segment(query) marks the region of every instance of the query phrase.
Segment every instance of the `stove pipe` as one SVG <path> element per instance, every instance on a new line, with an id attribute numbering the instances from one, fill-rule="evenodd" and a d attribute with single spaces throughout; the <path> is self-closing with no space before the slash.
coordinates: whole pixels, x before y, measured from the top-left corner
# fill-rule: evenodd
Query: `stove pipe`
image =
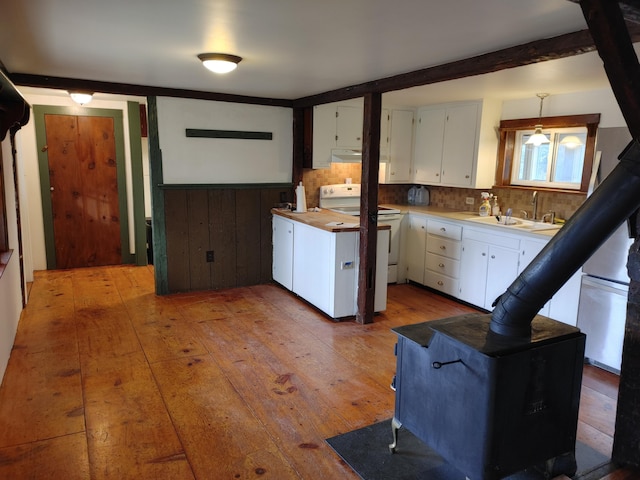
<path id="1" fill-rule="evenodd" d="M 640 207 L 640 144 L 634 139 L 619 156 L 620 162 L 593 193 L 549 242 L 538 255 L 502 295 L 495 300 L 490 327 L 491 331 L 503 336 L 525 338 L 531 336 L 531 322 L 542 307 L 607 239 L 614 231 Z"/>

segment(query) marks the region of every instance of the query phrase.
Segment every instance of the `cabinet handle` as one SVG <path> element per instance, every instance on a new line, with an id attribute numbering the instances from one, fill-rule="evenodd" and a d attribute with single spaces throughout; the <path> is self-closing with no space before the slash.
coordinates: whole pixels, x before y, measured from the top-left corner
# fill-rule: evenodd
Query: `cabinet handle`
<path id="1" fill-rule="evenodd" d="M 446 266 L 442 263 L 441 263 L 438 265 L 440 268 L 444 268 Z"/>
<path id="2" fill-rule="evenodd" d="M 445 227 L 441 227 L 440 230 L 440 231 L 445 232 L 446 232 L 446 228 Z"/>
<path id="3" fill-rule="evenodd" d="M 438 173 L 437 172 L 435 176 L 437 177 L 441 174 Z"/>
<path id="4" fill-rule="evenodd" d="M 485 254 L 484 252 L 480 255 L 485 256 L 486 256 L 486 252 Z"/>
<path id="5" fill-rule="evenodd" d="M 445 249 L 446 251 L 446 246 L 442 245 L 441 244 L 440 249 L 444 251 Z"/>
<path id="6" fill-rule="evenodd" d="M 491 255 L 491 258 L 494 259 L 495 259 L 495 255 Z"/>
<path id="7" fill-rule="evenodd" d="M 444 282 L 440 281 L 439 281 L 436 283 L 440 286 L 443 286 L 444 284 Z"/>
<path id="8" fill-rule="evenodd" d="M 468 179 L 470 178 L 470 175 L 465 175 L 465 178 Z"/>

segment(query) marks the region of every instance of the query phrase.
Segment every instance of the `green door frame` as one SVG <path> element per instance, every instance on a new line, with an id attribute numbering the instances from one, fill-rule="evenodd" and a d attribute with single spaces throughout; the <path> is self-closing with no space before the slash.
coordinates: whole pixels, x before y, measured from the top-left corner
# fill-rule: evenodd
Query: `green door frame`
<path id="1" fill-rule="evenodd" d="M 133 195 L 134 219 L 136 223 L 136 229 L 134 229 L 136 250 L 139 254 L 135 255 L 129 254 L 129 229 L 124 138 L 123 111 L 114 109 L 81 108 L 44 105 L 33 105 L 40 180 L 47 269 L 56 269 L 55 243 L 53 225 L 53 217 L 50 193 L 50 182 L 48 160 L 48 156 L 43 147 L 46 143 L 46 134 L 44 117 L 48 114 L 60 115 L 108 117 L 114 119 L 114 135 L 116 150 L 116 160 L 120 222 L 120 233 L 122 248 L 122 264 L 132 264 L 140 256 L 144 257 L 146 262 L 146 255 L 139 251 L 139 245 L 144 239 L 143 235 L 139 242 L 138 224 L 141 223 L 144 231 L 144 196 L 142 191 Z M 133 191 L 141 190 L 142 180 L 133 183 Z M 142 221 L 138 220 L 136 213 L 140 208 L 138 202 L 142 202 Z M 137 160 L 141 172 L 141 147 L 138 148 L 140 156 Z M 139 120 L 134 123 L 138 129 L 138 143 L 140 143 Z M 136 141 L 131 134 L 131 142 Z M 132 164 L 136 162 L 132 155 Z"/>

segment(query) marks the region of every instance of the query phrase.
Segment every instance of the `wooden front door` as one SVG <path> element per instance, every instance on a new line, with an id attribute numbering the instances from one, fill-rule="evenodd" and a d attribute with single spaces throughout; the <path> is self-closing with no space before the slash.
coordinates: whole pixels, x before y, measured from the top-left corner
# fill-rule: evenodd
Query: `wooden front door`
<path id="1" fill-rule="evenodd" d="M 122 258 L 121 227 L 117 177 L 116 148 L 114 133 L 114 118 L 108 117 L 45 114 L 44 118 L 48 164 L 56 268 L 69 268 L 121 264 Z"/>

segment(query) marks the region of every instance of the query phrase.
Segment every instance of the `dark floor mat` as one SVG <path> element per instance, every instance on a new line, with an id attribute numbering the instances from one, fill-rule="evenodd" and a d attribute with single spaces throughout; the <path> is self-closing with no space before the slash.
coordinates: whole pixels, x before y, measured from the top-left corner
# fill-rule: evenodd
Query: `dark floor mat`
<path id="1" fill-rule="evenodd" d="M 364 480 L 414 480 L 418 479 L 441 480 L 465 480 L 466 476 L 449 464 L 406 429 L 401 429 L 399 443 L 395 454 L 390 454 L 388 446 L 392 441 L 390 419 L 325 440 L 347 464 Z M 609 462 L 609 458 L 586 445 L 578 442 L 576 446 L 576 458 L 578 466 L 577 476 L 581 475 Z M 526 471 L 509 476 L 508 480 L 538 480 L 544 477 L 535 471 Z"/>

